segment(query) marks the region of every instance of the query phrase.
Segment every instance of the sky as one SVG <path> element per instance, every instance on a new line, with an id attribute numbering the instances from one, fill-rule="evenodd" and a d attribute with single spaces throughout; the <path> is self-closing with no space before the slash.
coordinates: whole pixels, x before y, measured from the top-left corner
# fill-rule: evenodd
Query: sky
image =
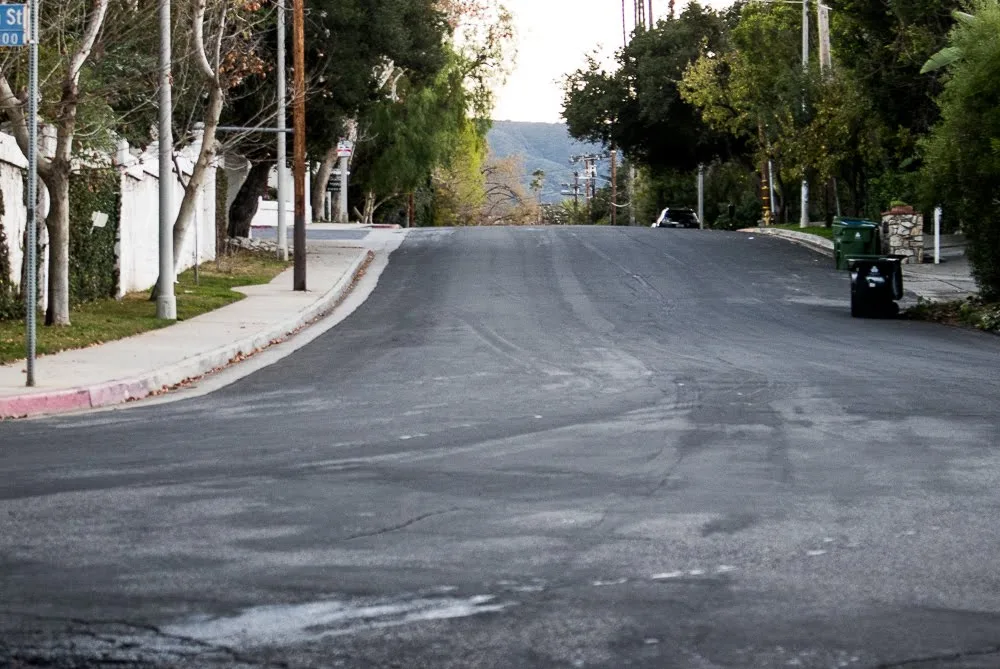
<path id="1" fill-rule="evenodd" d="M 505 85 L 496 92 L 496 107 L 493 114 L 494 120 L 561 122 L 562 97 L 561 82 L 565 75 L 583 66 L 587 54 L 599 48 L 603 57 L 607 58 L 623 45 L 621 0 L 504 0 L 503 4 L 513 13 L 516 32 L 517 62 Z M 654 17 L 659 18 L 667 12 L 667 0 L 653 0 Z M 633 0 L 625 0 L 629 33 L 632 28 Z M 729 5 L 728 0 L 710 0 L 707 4 L 717 7 Z M 677 11 L 687 3 L 682 0 L 676 0 Z"/>

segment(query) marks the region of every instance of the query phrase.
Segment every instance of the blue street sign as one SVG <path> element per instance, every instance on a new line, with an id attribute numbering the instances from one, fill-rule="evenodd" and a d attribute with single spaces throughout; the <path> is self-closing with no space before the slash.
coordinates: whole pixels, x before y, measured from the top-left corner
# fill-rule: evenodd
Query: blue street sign
<path id="1" fill-rule="evenodd" d="M 20 47 L 28 43 L 29 31 L 28 9 L 26 4 L 0 4 L 0 47 Z"/>

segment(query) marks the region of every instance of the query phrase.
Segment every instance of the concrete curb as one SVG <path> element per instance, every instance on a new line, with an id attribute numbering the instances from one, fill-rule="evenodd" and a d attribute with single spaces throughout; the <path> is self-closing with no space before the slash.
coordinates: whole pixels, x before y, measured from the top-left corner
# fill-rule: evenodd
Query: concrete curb
<path id="1" fill-rule="evenodd" d="M 818 252 L 833 257 L 833 241 L 815 235 L 788 230 L 769 228 L 747 228 L 738 232 L 760 234 L 779 237 L 794 242 Z"/>
<path id="2" fill-rule="evenodd" d="M 919 270 L 920 265 L 904 265 L 904 298 L 901 303 L 913 304 L 920 298 L 934 302 L 962 299 L 969 295 L 975 294 L 975 291 L 966 291 L 959 287 L 949 284 L 949 280 L 961 281 L 969 278 L 961 276 L 929 276 Z M 833 258 L 833 241 L 818 236 L 789 230 L 769 228 L 748 228 L 737 231 L 743 233 L 768 235 L 782 238 Z M 949 286 L 954 292 L 947 291 L 943 294 L 927 287 L 928 282 Z M 909 287 L 916 284 L 917 288 Z"/>
<path id="3" fill-rule="evenodd" d="M 295 316 L 269 328 L 225 346 L 192 356 L 177 363 L 133 378 L 123 379 L 70 389 L 0 398 L 0 420 L 60 413 L 126 403 L 164 392 L 189 380 L 202 376 L 239 361 L 281 341 L 321 317 L 336 306 L 352 290 L 360 272 L 369 262 L 372 254 L 368 252 L 360 254 L 337 284 L 318 298 L 314 303 L 303 309 Z"/>

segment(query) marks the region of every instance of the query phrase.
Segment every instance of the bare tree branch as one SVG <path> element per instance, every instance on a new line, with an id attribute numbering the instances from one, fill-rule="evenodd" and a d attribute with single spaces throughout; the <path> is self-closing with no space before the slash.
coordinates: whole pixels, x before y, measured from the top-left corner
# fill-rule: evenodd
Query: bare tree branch
<path id="1" fill-rule="evenodd" d="M 82 39 L 80 45 L 72 57 L 67 74 L 69 79 L 74 85 L 78 85 L 81 71 L 84 64 L 92 51 L 95 41 L 102 27 L 108 7 L 109 0 L 94 0 L 94 5 Z"/>
<path id="2" fill-rule="evenodd" d="M 193 0 L 194 4 L 194 15 L 192 19 L 194 44 L 194 57 L 204 77 L 211 81 L 215 80 L 216 74 L 208 59 L 204 39 L 204 21 L 206 10 L 206 0 Z M 220 40 L 222 31 L 220 29 Z"/>

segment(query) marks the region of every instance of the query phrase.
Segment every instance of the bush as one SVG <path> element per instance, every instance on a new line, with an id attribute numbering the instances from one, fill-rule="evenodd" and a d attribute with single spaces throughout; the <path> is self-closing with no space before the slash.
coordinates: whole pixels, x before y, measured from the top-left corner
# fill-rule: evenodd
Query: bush
<path id="1" fill-rule="evenodd" d="M 934 302 L 919 298 L 917 305 L 907 310 L 905 316 L 910 319 L 936 322 L 957 325 L 971 326 L 981 330 L 1000 334 L 1000 304 L 984 302 L 981 298 L 971 297 L 963 300 L 947 302 Z"/>
<path id="2" fill-rule="evenodd" d="M 974 18 L 958 21 L 950 36 L 950 53 L 957 57 L 949 66 L 944 89 L 938 100 L 942 118 L 926 142 L 925 175 L 936 198 L 961 221 L 968 240 L 968 255 L 974 276 L 986 300 L 1000 299 L 1000 205 L 1000 111 L 1000 7 L 998 0 L 977 0 L 970 5 Z"/>
<path id="3" fill-rule="evenodd" d="M 115 247 L 119 221 L 120 199 L 120 182 L 117 172 L 112 169 L 85 169 L 72 175 L 70 181 L 70 303 L 77 304 L 117 295 L 118 271 Z M 93 227 L 92 217 L 94 212 L 101 212 L 109 215 L 105 228 Z"/>

